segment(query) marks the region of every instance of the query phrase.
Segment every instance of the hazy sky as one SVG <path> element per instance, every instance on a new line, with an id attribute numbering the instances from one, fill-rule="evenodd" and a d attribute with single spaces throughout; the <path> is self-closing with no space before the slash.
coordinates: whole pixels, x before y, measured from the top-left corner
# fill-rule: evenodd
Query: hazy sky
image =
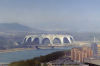
<path id="1" fill-rule="evenodd" d="M 59 29 L 76 28 L 85 28 L 83 29 L 92 28 L 99 28 L 100 24 L 100 0 L 0 0 L 0 23 L 10 23 L 17 22 L 24 25 L 29 26 L 33 28 L 46 29 L 50 29 L 55 28 L 53 29 L 57 28 Z"/>

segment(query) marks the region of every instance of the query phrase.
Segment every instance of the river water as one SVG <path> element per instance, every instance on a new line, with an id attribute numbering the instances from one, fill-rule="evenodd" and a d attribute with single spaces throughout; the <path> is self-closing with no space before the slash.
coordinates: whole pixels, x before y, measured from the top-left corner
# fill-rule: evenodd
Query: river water
<path id="1" fill-rule="evenodd" d="M 10 63 L 16 61 L 22 60 L 31 59 L 34 57 L 37 57 L 41 55 L 45 55 L 53 52 L 65 50 L 71 49 L 67 47 L 68 48 L 61 48 L 47 49 L 42 49 L 30 50 L 24 51 L 10 52 L 4 53 L 0 53 L 0 63 Z"/>

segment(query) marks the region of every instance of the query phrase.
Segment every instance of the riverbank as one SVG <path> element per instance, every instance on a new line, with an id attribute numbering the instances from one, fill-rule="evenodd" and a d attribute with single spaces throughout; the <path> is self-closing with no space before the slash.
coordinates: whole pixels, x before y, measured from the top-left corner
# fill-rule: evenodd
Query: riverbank
<path id="1" fill-rule="evenodd" d="M 56 48 L 52 49 L 37 49 L 33 50 L 32 48 L 32 50 L 20 51 L 12 52 L 0 53 L 0 62 L 1 64 L 4 63 L 5 64 L 6 63 L 10 64 L 9 63 L 16 61 L 25 60 L 30 59 L 41 56 L 42 55 L 43 56 L 57 51 L 69 50 L 71 48 Z M 4 64 L 4 66 L 5 66 L 5 65 Z M 0 65 L 0 66 L 1 66 L 1 65 Z"/>
<path id="2" fill-rule="evenodd" d="M 37 48 L 13 48 L 13 49 L 1 50 L 0 49 L 0 53 L 4 53 L 11 52 L 23 51 L 30 50 L 35 50 Z M 39 47 L 39 49 L 53 49 L 50 47 Z M 55 48 L 57 48 L 56 46 Z"/>
<path id="3" fill-rule="evenodd" d="M 40 66 L 41 64 L 42 63 L 52 61 L 62 57 L 63 56 L 67 55 L 65 54 L 69 55 L 71 52 L 70 48 L 69 50 L 59 51 L 53 52 L 49 54 L 43 55 L 36 57 L 35 57 L 32 59 L 22 60 L 13 62 L 8 65 L 11 66 L 32 66 L 32 65 L 36 66 Z"/>
<path id="4" fill-rule="evenodd" d="M 4 50 L 0 50 L 0 53 L 4 53 L 11 52 L 23 51 L 30 50 L 35 50 L 35 48 L 13 48 L 15 49 L 10 49 Z"/>
<path id="5" fill-rule="evenodd" d="M 10 64 L 6 63 L 0 63 L 0 66 L 8 66 Z"/>

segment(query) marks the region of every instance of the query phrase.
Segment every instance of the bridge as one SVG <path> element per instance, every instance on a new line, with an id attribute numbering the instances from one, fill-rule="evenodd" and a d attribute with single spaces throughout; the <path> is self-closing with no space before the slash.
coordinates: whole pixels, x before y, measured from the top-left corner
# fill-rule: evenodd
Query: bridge
<path id="1" fill-rule="evenodd" d="M 65 47 L 79 47 L 79 44 L 67 44 L 65 45 L 30 45 L 28 46 L 32 46 L 36 48 L 36 49 L 45 48 L 52 48 Z"/>

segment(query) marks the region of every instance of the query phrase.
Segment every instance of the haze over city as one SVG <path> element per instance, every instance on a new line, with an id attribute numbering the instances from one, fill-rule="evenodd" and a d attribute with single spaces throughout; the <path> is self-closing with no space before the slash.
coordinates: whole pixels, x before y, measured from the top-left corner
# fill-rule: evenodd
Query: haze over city
<path id="1" fill-rule="evenodd" d="M 78 29 L 76 28 L 85 29 L 99 28 L 100 25 L 99 20 L 100 22 L 99 16 L 100 18 L 100 0 L 0 0 L 0 23 L 12 23 L 16 22 L 21 24 L 24 25 L 28 26 L 32 28 L 43 29 L 66 29 L 71 28 Z"/>
<path id="2" fill-rule="evenodd" d="M 99 65 L 100 66 L 100 0 L 0 0 L 0 66 L 92 66 L 90 65 L 95 66 Z"/>

